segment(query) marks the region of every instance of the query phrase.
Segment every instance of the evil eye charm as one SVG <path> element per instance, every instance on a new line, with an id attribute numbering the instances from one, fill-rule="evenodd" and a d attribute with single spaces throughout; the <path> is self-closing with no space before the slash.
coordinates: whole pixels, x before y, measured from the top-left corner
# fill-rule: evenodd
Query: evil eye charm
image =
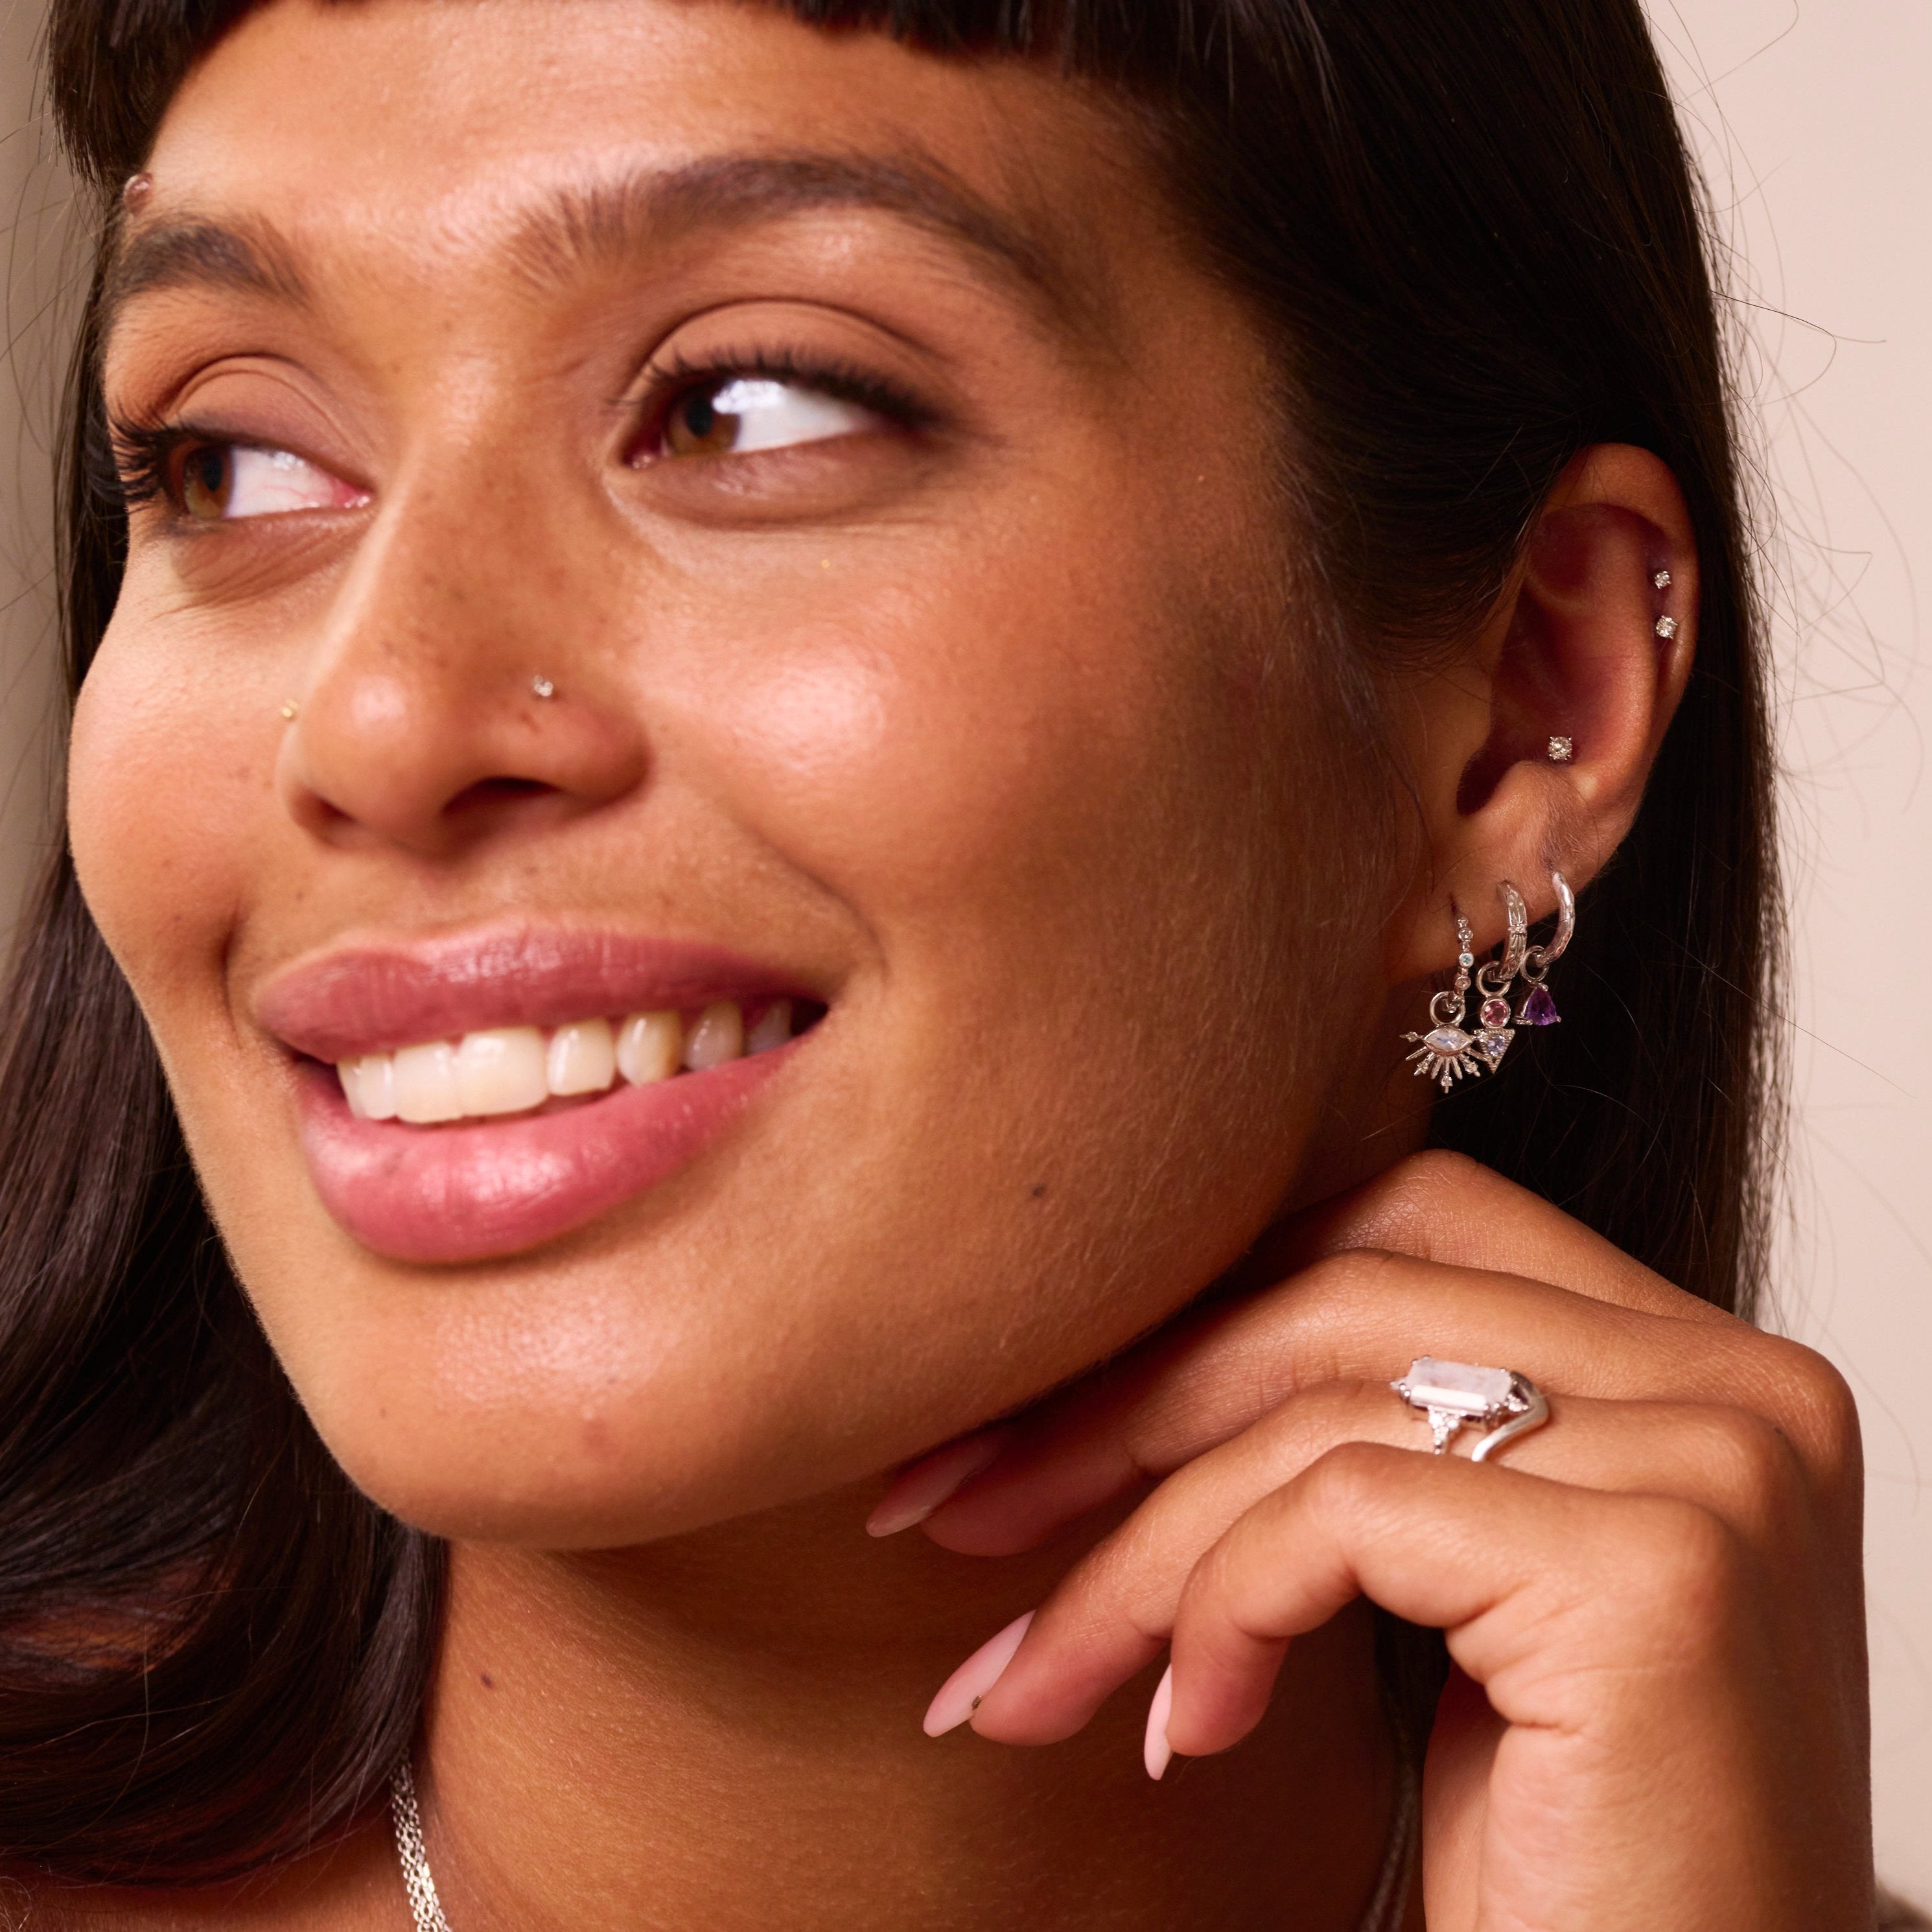
<path id="1" fill-rule="evenodd" d="M 1479 1075 L 1486 1064 L 1494 1064 L 1485 1054 L 1479 1058 L 1479 1040 L 1456 1025 L 1440 1025 L 1426 1035 L 1411 1032 L 1402 1036 L 1406 1040 L 1418 1042 L 1415 1050 L 1406 1058 L 1414 1062 L 1416 1075 L 1436 1078 L 1443 1093 L 1449 1091 L 1454 1079 Z"/>

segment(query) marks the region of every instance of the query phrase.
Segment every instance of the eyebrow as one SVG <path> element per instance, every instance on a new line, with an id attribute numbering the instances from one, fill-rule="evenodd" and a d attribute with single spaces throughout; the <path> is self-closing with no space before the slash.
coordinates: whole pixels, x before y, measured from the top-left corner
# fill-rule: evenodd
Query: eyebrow
<path id="1" fill-rule="evenodd" d="M 927 160 L 814 154 L 724 156 L 554 191 L 519 220 L 506 244 L 509 262 L 530 283 L 560 286 L 585 270 L 634 260 L 641 254 L 706 231 L 730 230 L 824 209 L 858 208 L 884 212 L 953 243 L 1034 303 L 1063 314 L 1074 306 L 1061 266 L 1022 226 L 942 168 Z M 299 308 L 312 299 L 288 242 L 269 226 L 254 220 L 223 221 L 190 213 L 162 217 L 127 234 L 116 252 L 103 286 L 104 328 L 136 297 L 156 292 L 202 290 L 234 291 Z"/>
<path id="2" fill-rule="evenodd" d="M 104 279 L 102 296 L 103 325 L 109 327 L 123 306 L 142 294 L 180 290 L 224 290 L 250 294 L 298 307 L 308 302 L 308 291 L 286 246 L 273 230 L 252 221 L 229 225 L 191 215 L 165 218 L 124 237 L 116 250 Z"/>

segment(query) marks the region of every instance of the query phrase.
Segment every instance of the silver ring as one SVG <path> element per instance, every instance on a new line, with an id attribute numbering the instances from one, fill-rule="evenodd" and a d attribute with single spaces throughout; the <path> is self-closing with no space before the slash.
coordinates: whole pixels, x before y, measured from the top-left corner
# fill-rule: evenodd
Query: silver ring
<path id="1" fill-rule="evenodd" d="M 1550 1419 L 1549 1404 L 1542 1393 L 1526 1377 L 1511 1370 L 1454 1362 L 1426 1356 L 1413 1360 L 1407 1374 L 1390 1385 L 1411 1407 L 1424 1414 L 1432 1429 L 1434 1454 L 1444 1455 L 1460 1428 L 1472 1422 L 1488 1425 L 1487 1432 L 1478 1442 L 1470 1460 L 1480 1463 L 1508 1443 L 1543 1426 Z"/>

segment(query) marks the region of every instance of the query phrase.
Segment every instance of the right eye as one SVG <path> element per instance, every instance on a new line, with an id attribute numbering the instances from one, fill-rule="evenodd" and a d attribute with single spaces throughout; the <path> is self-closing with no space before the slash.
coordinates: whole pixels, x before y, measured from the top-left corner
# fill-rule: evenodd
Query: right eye
<path id="1" fill-rule="evenodd" d="M 286 514 L 302 510 L 358 508 L 368 501 L 368 494 L 291 452 L 212 441 L 184 443 L 174 460 L 172 493 L 183 512 L 194 520 L 210 524 Z"/>

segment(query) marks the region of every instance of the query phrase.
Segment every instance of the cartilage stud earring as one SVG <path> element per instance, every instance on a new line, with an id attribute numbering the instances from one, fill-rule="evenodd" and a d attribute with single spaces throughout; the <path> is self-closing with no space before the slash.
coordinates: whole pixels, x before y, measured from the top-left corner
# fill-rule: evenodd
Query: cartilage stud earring
<path id="1" fill-rule="evenodd" d="M 1658 590 L 1661 590 L 1670 588 L 1673 580 L 1672 573 L 1666 568 L 1658 570 L 1651 579 L 1654 587 Z"/>
<path id="2" fill-rule="evenodd" d="M 1551 735 L 1547 742 L 1547 755 L 1550 763 L 1568 764 L 1573 760 L 1574 749 L 1574 738 L 1566 735 Z"/>
<path id="3" fill-rule="evenodd" d="M 1655 634 L 1659 638 L 1666 640 L 1674 638 L 1678 631 L 1677 620 L 1671 616 L 1666 615 L 1658 617 L 1654 626 Z"/>

